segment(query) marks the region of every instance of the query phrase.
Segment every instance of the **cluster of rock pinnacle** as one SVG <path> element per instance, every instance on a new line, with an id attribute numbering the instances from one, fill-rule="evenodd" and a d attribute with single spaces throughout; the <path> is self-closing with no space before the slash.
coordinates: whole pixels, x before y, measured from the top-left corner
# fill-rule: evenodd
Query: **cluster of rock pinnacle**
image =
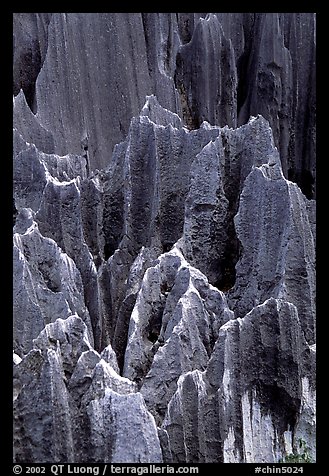
<path id="1" fill-rule="evenodd" d="M 14 323 L 14 460 L 19 463 L 113 462 L 118 463 L 212 463 L 279 462 L 302 450 L 315 461 L 315 14 L 303 13 L 15 13 L 14 18 L 13 100 L 14 154 Z"/>

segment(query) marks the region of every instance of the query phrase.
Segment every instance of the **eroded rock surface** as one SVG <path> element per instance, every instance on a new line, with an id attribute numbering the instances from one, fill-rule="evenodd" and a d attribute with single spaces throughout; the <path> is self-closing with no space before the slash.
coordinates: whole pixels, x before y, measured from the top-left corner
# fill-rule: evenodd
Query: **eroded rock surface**
<path id="1" fill-rule="evenodd" d="M 235 316 L 228 308 L 224 294 L 210 285 L 206 277 L 198 270 L 190 266 L 183 256 L 177 244 L 173 250 L 160 256 L 157 264 L 146 271 L 131 316 L 123 374 L 138 383 L 148 406 L 157 417 L 157 421 L 161 422 L 169 401 L 175 390 L 178 378 L 183 373 L 196 369 L 205 370 L 220 328 L 225 322 Z"/>
<path id="2" fill-rule="evenodd" d="M 311 435 L 315 425 L 314 415 L 303 401 L 311 401 L 314 390 L 315 364 L 313 349 L 308 345 L 304 338 L 296 307 L 285 301 L 271 298 L 262 304 L 256 307 L 242 319 L 232 319 L 221 327 L 213 352 L 206 370 L 202 372 L 196 370 L 182 374 L 178 381 L 177 389 L 169 404 L 162 428 L 168 433 L 169 446 L 173 462 L 255 462 L 275 462 L 288 452 L 298 448 L 298 428 L 306 420 L 308 429 L 302 436 L 314 459 L 314 440 Z M 311 405 L 314 411 L 314 401 Z"/>
<path id="3" fill-rule="evenodd" d="M 22 361 L 15 366 L 14 373 L 22 388 L 16 389 L 14 412 L 16 432 L 14 449 L 16 461 L 27 462 L 39 461 L 48 462 L 100 462 L 162 462 L 161 450 L 154 419 L 147 409 L 141 394 L 136 392 L 136 386 L 129 380 L 119 376 L 112 364 L 106 361 L 94 350 L 89 342 L 87 328 L 79 316 L 73 315 L 64 320 L 58 319 L 52 324 L 47 325 L 34 342 L 34 346 Z M 33 435 L 27 437 L 26 430 L 34 425 Z M 128 435 L 130 444 L 125 441 Z"/>
<path id="4" fill-rule="evenodd" d="M 144 103 L 146 95 L 155 94 L 161 105 L 182 115 L 188 127 L 199 127 L 205 119 L 213 125 L 236 127 L 248 121 L 250 115 L 262 114 L 270 123 L 281 158 L 285 177 L 296 181 L 308 198 L 315 197 L 315 74 L 315 13 L 137 13 L 131 14 L 101 13 L 14 14 L 14 95 L 22 88 L 28 98 L 28 104 L 35 103 L 34 111 L 41 126 L 52 134 L 56 154 L 79 153 L 87 146 L 91 169 L 104 167 L 108 164 L 114 145 L 123 140 L 128 131 L 131 118 L 139 112 Z M 111 68 L 104 67 L 104 57 Z"/>
<path id="5" fill-rule="evenodd" d="M 315 231 L 315 109 L 314 82 L 315 16 L 310 13 L 87 13 L 14 14 L 14 254 L 14 458 L 17 463 L 113 462 L 118 463 L 173 463 L 280 462 L 293 452 L 315 461 Z"/>

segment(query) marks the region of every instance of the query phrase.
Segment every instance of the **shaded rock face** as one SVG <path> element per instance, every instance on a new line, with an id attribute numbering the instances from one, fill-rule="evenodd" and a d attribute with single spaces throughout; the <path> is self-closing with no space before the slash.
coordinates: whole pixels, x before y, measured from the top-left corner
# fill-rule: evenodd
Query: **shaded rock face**
<path id="1" fill-rule="evenodd" d="M 223 30 L 215 14 L 208 14 L 206 18 L 202 18 L 196 23 L 191 40 L 180 47 L 176 59 L 175 83 L 180 94 L 181 98 L 183 118 L 188 126 L 192 128 L 198 128 L 204 119 L 212 124 L 236 126 L 236 115 L 237 73 L 232 43 L 224 35 Z M 211 62 L 211 75 L 205 66 Z"/>
<path id="2" fill-rule="evenodd" d="M 193 13 L 57 14 L 15 14 L 14 31 L 14 253 L 14 458 L 17 463 L 50 462 L 181 463 L 278 462 L 303 451 L 315 461 L 315 307 L 314 92 L 314 14 Z"/>
<path id="3" fill-rule="evenodd" d="M 175 112 L 181 113 L 186 125 L 191 128 L 198 128 L 204 120 L 214 125 L 235 127 L 248 121 L 250 115 L 261 114 L 269 121 L 280 156 L 285 177 L 296 182 L 309 199 L 315 196 L 315 13 L 218 13 L 214 14 L 172 13 L 109 13 L 95 14 L 62 13 L 48 14 L 14 14 L 14 95 L 22 88 L 41 126 L 53 136 L 55 152 L 61 155 L 80 152 L 87 146 L 91 169 L 102 168 L 109 163 L 114 145 L 123 140 L 127 134 L 131 118 L 138 114 L 145 101 L 145 95 L 155 94 L 161 105 Z M 104 59 L 112 67 L 104 68 Z"/>
<path id="4" fill-rule="evenodd" d="M 35 111 L 35 84 L 39 73 L 44 62 L 48 46 L 48 26 L 50 22 L 52 14 L 48 13 L 15 13 L 13 19 L 13 50 L 14 54 L 13 61 L 13 91 L 16 96 L 22 88 L 28 103 L 31 109 Z"/>

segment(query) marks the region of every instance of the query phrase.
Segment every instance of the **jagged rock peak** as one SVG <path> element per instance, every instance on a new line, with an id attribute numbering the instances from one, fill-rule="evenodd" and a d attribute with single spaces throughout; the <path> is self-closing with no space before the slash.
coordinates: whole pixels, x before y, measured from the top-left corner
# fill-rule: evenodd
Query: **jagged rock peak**
<path id="1" fill-rule="evenodd" d="M 315 437 L 314 433 L 315 417 L 314 369 L 315 361 L 313 352 L 304 339 L 296 307 L 289 303 L 271 298 L 261 305 L 256 307 L 242 319 L 232 319 L 221 327 L 212 355 L 205 371 L 194 370 L 182 374 L 179 378 L 176 391 L 170 402 L 162 427 L 168 436 L 168 446 L 173 462 L 260 462 L 278 462 L 287 453 L 303 451 L 297 441 L 303 440 L 311 458 L 315 459 Z M 289 372 L 289 383 L 286 377 Z"/>
<path id="2" fill-rule="evenodd" d="M 183 127 L 183 123 L 179 116 L 175 113 L 171 112 L 170 110 L 166 109 L 160 105 L 155 95 L 151 95 L 146 97 L 146 101 L 140 112 L 140 116 L 146 116 L 157 125 L 161 125 L 166 126 L 170 124 L 171 125 L 176 128 L 180 128 Z"/>
<path id="3" fill-rule="evenodd" d="M 17 359 L 14 370 L 15 384 L 14 422 L 15 428 L 15 461 L 20 462 L 32 462 L 36 461 L 49 462 L 121 462 L 136 463 L 141 461 L 148 462 L 162 462 L 161 448 L 154 419 L 146 408 L 142 395 L 136 392 L 136 387 L 132 382 L 118 375 L 115 369 L 116 363 L 112 365 L 104 360 L 93 348 L 89 340 L 86 326 L 78 316 L 74 315 L 65 320 L 59 319 L 46 327 L 34 341 L 34 348 L 21 360 Z M 122 423 L 126 432 L 119 431 Z M 32 425 L 41 420 L 44 424 Z"/>

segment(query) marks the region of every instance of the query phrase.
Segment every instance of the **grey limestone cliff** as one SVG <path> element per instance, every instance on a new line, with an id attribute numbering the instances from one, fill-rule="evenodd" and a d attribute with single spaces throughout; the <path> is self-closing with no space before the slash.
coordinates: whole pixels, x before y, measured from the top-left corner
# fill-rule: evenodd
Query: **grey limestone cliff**
<path id="1" fill-rule="evenodd" d="M 14 15 L 13 105 L 14 283 L 14 460 L 18 463 L 112 462 L 119 463 L 210 463 L 281 462 L 293 453 L 298 460 L 316 461 L 315 314 L 315 15 L 310 13 L 22 13 Z"/>

